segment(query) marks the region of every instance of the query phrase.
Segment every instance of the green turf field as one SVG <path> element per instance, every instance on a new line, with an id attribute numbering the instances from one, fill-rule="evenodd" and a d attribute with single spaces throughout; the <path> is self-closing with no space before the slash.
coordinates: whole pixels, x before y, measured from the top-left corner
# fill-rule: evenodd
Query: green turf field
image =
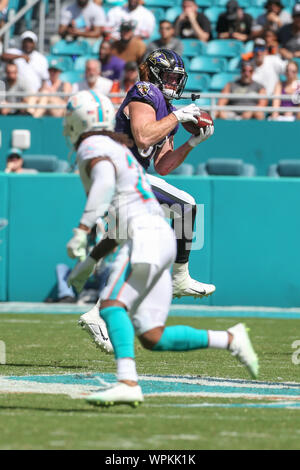
<path id="1" fill-rule="evenodd" d="M 260 359 L 261 369 L 259 381 L 278 383 L 266 391 L 264 384 L 253 383 L 255 392 L 262 391 L 261 399 L 220 394 L 223 389 L 229 391 L 231 382 L 236 390 L 251 394 L 248 372 L 225 351 L 205 350 L 186 353 L 152 353 L 136 346 L 138 373 L 152 376 L 144 378 L 147 389 L 145 403 L 136 409 L 124 405 L 107 409 L 94 408 L 83 401 L 60 393 L 64 388 L 78 384 L 84 387 L 96 380 L 97 374 L 109 379 L 114 371 L 114 359 L 96 350 L 86 334 L 76 327 L 77 315 L 1 314 L 0 319 L 0 339 L 6 343 L 7 365 L 0 365 L 0 424 L 1 430 L 0 449 L 251 449 L 300 449 L 300 385 L 285 386 L 286 399 L 275 395 L 273 399 L 267 395 L 285 382 L 300 382 L 300 366 L 292 363 L 292 342 L 300 339 L 299 320 L 247 319 L 246 323 L 251 329 L 251 336 Z M 182 323 L 201 328 L 226 329 L 236 323 L 239 319 L 223 318 L 170 318 L 169 325 Z M 188 394 L 180 396 L 147 396 L 148 392 L 154 394 L 174 386 L 177 391 Z M 198 390 L 197 379 L 206 381 L 201 390 L 208 390 L 207 396 L 187 395 Z M 12 386 L 4 394 L 1 385 L 4 376 L 14 378 L 4 379 Z M 212 378 L 241 379 L 226 382 L 208 379 Z M 174 375 L 180 377 L 176 383 L 167 382 Z M 39 387 L 44 393 L 36 393 L 35 386 Z M 194 376 L 192 383 L 186 376 Z"/>

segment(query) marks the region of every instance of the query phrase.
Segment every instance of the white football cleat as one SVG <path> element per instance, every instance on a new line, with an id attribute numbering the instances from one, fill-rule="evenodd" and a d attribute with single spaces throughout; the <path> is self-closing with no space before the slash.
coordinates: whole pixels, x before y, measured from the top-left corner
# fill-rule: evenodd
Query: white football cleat
<path id="1" fill-rule="evenodd" d="M 144 399 L 140 385 L 130 386 L 126 384 L 121 382 L 117 382 L 117 383 L 106 389 L 92 394 L 86 398 L 86 401 L 94 405 L 101 406 L 110 406 L 118 404 L 128 404 L 135 407 L 140 403 L 144 401 Z"/>
<path id="2" fill-rule="evenodd" d="M 100 317 L 99 310 L 100 303 L 98 299 L 97 304 L 90 310 L 86 313 L 80 316 L 78 323 L 92 338 L 97 347 L 98 347 L 103 351 L 107 353 L 113 353 L 113 346 L 110 340 L 104 320 Z"/>
<path id="3" fill-rule="evenodd" d="M 229 345 L 229 349 L 232 353 L 232 355 L 237 357 L 240 361 L 240 362 L 246 366 L 253 378 L 258 378 L 259 368 L 258 358 L 254 350 L 247 332 L 245 325 L 241 323 L 239 323 L 228 330 L 228 332 L 232 334 L 233 338 L 231 344 Z"/>
<path id="4" fill-rule="evenodd" d="M 192 296 L 195 298 L 199 298 L 211 295 L 216 289 L 215 285 L 202 283 L 191 278 L 189 274 L 188 263 L 178 264 L 180 263 L 174 263 L 173 272 L 173 297 Z"/>

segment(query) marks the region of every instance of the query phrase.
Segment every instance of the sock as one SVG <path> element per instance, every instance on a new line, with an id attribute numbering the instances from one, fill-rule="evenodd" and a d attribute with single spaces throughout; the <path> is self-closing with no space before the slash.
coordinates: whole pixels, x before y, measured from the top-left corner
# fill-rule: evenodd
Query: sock
<path id="1" fill-rule="evenodd" d="M 138 382 L 138 376 L 136 370 L 136 364 L 134 360 L 133 359 L 125 358 L 119 358 L 121 359 L 117 359 L 117 377 L 118 381 L 125 380 L 129 380 L 133 381 Z"/>
<path id="2" fill-rule="evenodd" d="M 224 349 L 228 349 L 229 341 L 229 336 L 227 331 L 216 331 L 208 330 L 208 347 L 211 348 Z"/>
<path id="3" fill-rule="evenodd" d="M 125 309 L 118 306 L 113 306 L 105 308 L 100 311 L 101 316 L 105 322 L 107 327 L 110 339 L 113 345 L 116 359 L 125 358 L 134 358 L 134 329 Z"/>
<path id="4" fill-rule="evenodd" d="M 193 237 L 193 230 L 195 222 L 197 209 L 197 205 L 186 205 L 181 218 L 174 219 L 172 225 L 174 229 L 177 241 L 177 254 L 175 262 L 180 264 L 187 263 L 189 259 L 191 248 L 192 241 Z"/>
<path id="5" fill-rule="evenodd" d="M 205 330 L 200 330 L 187 326 L 179 325 L 170 327 L 166 327 L 158 343 L 154 346 L 153 351 L 187 351 L 189 350 L 207 348 L 208 346 L 208 332 Z"/>

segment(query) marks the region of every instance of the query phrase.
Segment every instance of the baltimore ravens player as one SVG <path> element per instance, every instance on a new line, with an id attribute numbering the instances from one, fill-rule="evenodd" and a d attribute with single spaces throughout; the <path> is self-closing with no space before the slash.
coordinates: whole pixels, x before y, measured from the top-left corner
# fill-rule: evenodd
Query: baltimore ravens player
<path id="1" fill-rule="evenodd" d="M 164 49 L 158 49 L 150 54 L 140 68 L 140 80 L 128 92 L 116 115 L 116 131 L 124 133 L 134 140 L 134 146 L 130 149 L 140 164 L 147 170 L 152 158 L 156 171 L 162 176 L 167 175 L 181 164 L 193 148 L 211 136 L 214 130 L 213 126 L 208 126 L 197 137 L 193 136 L 185 143 L 175 150 L 173 140 L 178 128 L 179 122 L 196 121 L 196 117 L 199 113 L 199 109 L 194 103 L 177 110 L 171 103 L 171 100 L 180 98 L 186 84 L 187 76 L 182 58 L 172 50 Z M 215 286 L 196 281 L 190 277 L 188 267 L 193 228 L 195 220 L 197 207 L 194 198 L 190 195 L 167 183 L 161 178 L 152 175 L 148 175 L 154 194 L 158 200 L 167 210 L 167 215 L 171 215 L 176 218 L 174 226 L 177 239 L 177 255 L 173 270 L 173 297 L 189 296 L 200 297 L 212 294 L 215 290 Z"/>
<path id="2" fill-rule="evenodd" d="M 241 323 L 225 331 L 200 330 L 183 325 L 165 327 L 172 297 L 172 285 L 170 270 L 176 255 L 176 246 L 174 232 L 165 220 L 163 211 L 152 191 L 145 173 L 128 148 L 132 146 L 128 136 L 120 133 L 112 132 L 114 116 L 113 107 L 108 98 L 92 91 L 83 91 L 71 97 L 68 103 L 64 127 L 65 135 L 69 137 L 77 152 L 77 161 L 81 180 L 87 195 L 87 201 L 79 223 L 80 229 L 88 233 L 99 217 L 108 214 L 108 238 L 119 246 L 119 251 L 113 264 L 107 285 L 101 295 L 101 315 L 105 322 L 112 343 L 117 364 L 117 383 L 111 387 L 87 397 L 87 401 L 96 404 L 138 403 L 143 401 L 143 395 L 139 385 L 136 369 L 134 349 L 134 333 L 145 348 L 155 351 L 185 351 L 210 347 L 230 350 L 248 369 L 255 378 L 258 372 L 258 361 L 245 328 Z M 91 255 L 87 259 L 91 266 L 97 264 Z"/>

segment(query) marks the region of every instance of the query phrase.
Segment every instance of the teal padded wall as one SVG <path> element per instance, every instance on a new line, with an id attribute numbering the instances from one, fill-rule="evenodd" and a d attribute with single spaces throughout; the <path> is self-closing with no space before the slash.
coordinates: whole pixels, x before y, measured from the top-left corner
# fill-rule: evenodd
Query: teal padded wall
<path id="1" fill-rule="evenodd" d="M 10 200 L 9 205 L 9 233 L 10 237 L 8 257 L 9 261 L 8 284 L 8 300 L 21 301 L 42 301 L 47 297 L 56 282 L 55 269 L 56 264 L 65 262 L 71 266 L 73 263 L 66 254 L 66 243 L 72 236 L 72 228 L 77 225 L 79 216 L 84 206 L 85 196 L 78 175 L 71 175 L 59 176 L 52 174 L 43 174 L 39 175 L 8 175 Z"/>
<path id="2" fill-rule="evenodd" d="M 193 150 L 185 162 L 192 163 L 195 167 L 201 162 L 205 161 L 209 158 L 242 158 L 245 162 L 255 164 L 259 176 L 266 176 L 268 167 L 282 158 L 300 159 L 300 153 L 298 143 L 298 137 L 300 129 L 300 121 L 293 122 L 245 121 L 231 121 L 215 120 L 215 135 Z M 2 143 L 0 163 L 0 171 L 5 168 L 5 156 L 11 145 L 11 133 L 13 129 L 31 129 L 31 148 L 24 153 L 35 153 L 54 154 L 66 161 L 69 151 L 62 133 L 62 119 L 47 117 L 36 119 L 30 117 L 14 116 L 0 116 L 0 129 L 2 133 Z M 179 146 L 188 139 L 189 135 L 181 125 L 175 139 L 175 145 Z"/>
<path id="3" fill-rule="evenodd" d="M 8 221 L 8 180 L 6 175 L 0 173 L 0 301 L 6 300 L 7 294 L 7 270 L 8 266 L 7 263 L 8 259 L 7 252 L 8 247 L 7 245 L 9 226 L 7 223 Z"/>
<path id="4" fill-rule="evenodd" d="M 189 177 L 181 178 L 172 176 L 165 179 L 170 183 L 194 196 L 198 204 L 204 204 L 204 246 L 202 250 L 192 251 L 190 268 L 192 276 L 204 282 L 215 283 L 217 287 L 216 294 L 199 302 L 189 297 L 178 302 L 217 305 L 252 305 L 286 307 L 300 307 L 300 179 L 285 178 L 275 180 L 266 178 L 202 177 Z M 37 175 L 0 175 L 0 217 L 7 217 L 9 223 L 5 231 L 0 231 L 1 242 L 0 252 L 3 259 L 0 265 L 0 290 L 1 300 L 20 301 L 43 301 L 55 284 L 55 265 L 64 262 L 71 266 L 74 262 L 67 257 L 65 245 L 72 235 L 72 228 L 77 225 L 85 200 L 84 193 L 78 175 L 41 174 Z M 6 287 L 3 279 L 7 281 Z"/>

